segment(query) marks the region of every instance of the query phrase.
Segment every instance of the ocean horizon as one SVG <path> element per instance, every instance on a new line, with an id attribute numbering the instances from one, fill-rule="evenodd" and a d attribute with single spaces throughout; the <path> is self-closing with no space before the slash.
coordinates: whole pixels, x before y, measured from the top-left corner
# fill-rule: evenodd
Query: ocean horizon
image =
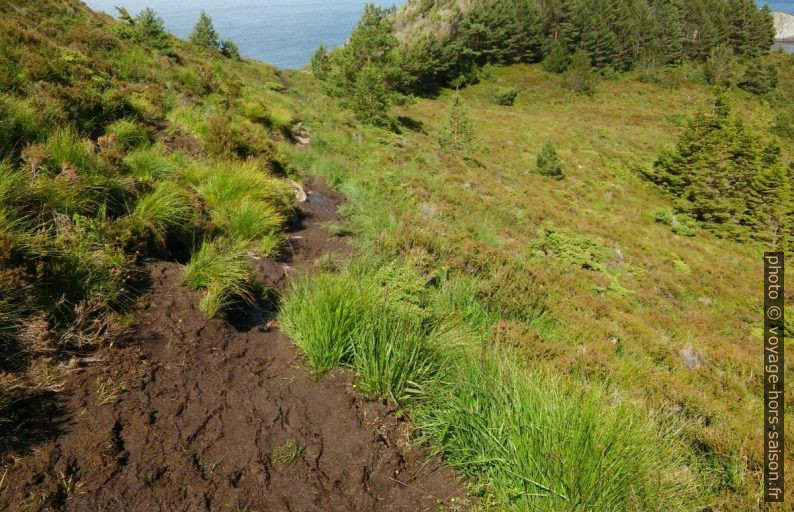
<path id="1" fill-rule="evenodd" d="M 117 16 L 116 6 L 124 7 L 133 15 L 147 7 L 152 7 L 163 20 L 168 30 L 180 38 L 187 38 L 196 22 L 202 9 L 213 18 L 214 25 L 221 38 L 230 38 L 237 43 L 243 56 L 263 61 L 281 68 L 298 69 L 307 65 L 312 54 L 321 43 L 331 48 L 344 44 L 361 16 L 365 5 L 371 2 L 384 7 L 399 6 L 404 0 L 229 0 L 222 3 L 215 0 L 194 0 L 190 2 L 177 2 L 173 0 L 84 0 L 87 5 L 93 9 Z"/>

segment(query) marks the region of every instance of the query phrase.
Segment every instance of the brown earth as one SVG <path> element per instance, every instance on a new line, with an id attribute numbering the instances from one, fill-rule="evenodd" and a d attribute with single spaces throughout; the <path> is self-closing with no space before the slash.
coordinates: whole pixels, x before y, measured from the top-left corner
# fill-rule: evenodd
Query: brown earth
<path id="1" fill-rule="evenodd" d="M 353 376 L 347 371 L 335 371 L 316 382 L 308 373 L 289 340 L 274 325 L 275 306 L 263 304 L 233 321 L 205 320 L 197 308 L 199 295 L 182 287 L 179 263 L 159 261 L 149 263 L 152 285 L 137 312 L 137 334 L 135 344 L 100 351 L 87 365 L 74 364 L 64 381 L 62 392 L 42 395 L 28 403 L 29 421 L 21 427 L 13 458 L 4 453 L 5 465 L 0 468 L 0 510 L 133 511 L 426 511 L 461 502 L 466 493 L 455 474 L 410 445 L 410 425 L 391 414 L 387 404 L 363 400 L 353 389 Z M 282 290 L 292 271 L 309 270 L 316 259 L 330 252 L 344 258 L 350 251 L 343 239 L 329 235 L 323 223 L 340 220 L 336 211 L 341 198 L 318 180 L 310 180 L 303 218 L 290 232 L 290 248 L 283 257 L 256 262 L 265 283 Z"/>

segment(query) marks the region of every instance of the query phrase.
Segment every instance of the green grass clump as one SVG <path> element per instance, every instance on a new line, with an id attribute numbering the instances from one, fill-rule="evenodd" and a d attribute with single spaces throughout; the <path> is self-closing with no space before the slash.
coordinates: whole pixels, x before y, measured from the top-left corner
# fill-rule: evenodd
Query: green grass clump
<path id="1" fill-rule="evenodd" d="M 134 177 L 150 183 L 156 181 L 169 178 L 174 172 L 174 167 L 170 160 L 163 155 L 161 146 L 156 145 L 144 148 L 141 148 L 127 154 L 123 161 L 125 169 Z"/>
<path id="2" fill-rule="evenodd" d="M 368 314 L 375 300 L 372 290 L 356 282 L 352 277 L 344 275 L 338 276 L 323 274 L 312 280 L 299 279 L 294 282 L 282 306 L 280 318 L 283 329 L 291 337 L 302 352 L 315 372 L 321 374 L 342 364 L 350 364 L 354 349 L 354 337 L 368 319 Z"/>
<path id="3" fill-rule="evenodd" d="M 97 170 L 99 165 L 95 155 L 91 149 L 90 143 L 80 137 L 76 131 L 70 128 L 64 128 L 55 131 L 47 138 L 45 148 L 54 172 L 58 172 L 62 170 L 63 166 L 69 164 L 77 168 L 78 171 L 87 172 L 92 172 Z"/>
<path id="4" fill-rule="evenodd" d="M 232 238 L 243 241 L 253 241 L 263 239 L 278 232 L 285 220 L 284 216 L 272 206 L 266 203 L 249 200 L 244 200 L 238 203 L 225 205 L 222 209 L 213 212 L 213 222 L 222 229 Z"/>
<path id="5" fill-rule="evenodd" d="M 413 410 L 413 418 L 424 439 L 429 440 L 436 451 L 444 453 L 446 460 L 474 478 L 489 482 L 494 495 L 508 510 L 559 511 L 695 510 L 699 505 L 697 484 L 671 431 L 661 428 L 642 411 L 620 402 L 611 403 L 604 391 L 588 386 L 580 386 L 539 373 L 526 373 L 511 363 L 509 355 L 476 348 L 453 360 L 449 378 L 437 382 L 426 391 L 427 400 L 420 401 Z"/>
<path id="6" fill-rule="evenodd" d="M 217 316 L 238 301 L 253 302 L 251 284 L 253 277 L 248 264 L 248 246 L 244 243 L 219 238 L 214 240 L 204 242 L 198 251 L 194 253 L 184 272 L 184 281 L 189 288 L 206 290 L 200 305 L 201 310 L 210 318 Z"/>
<path id="7" fill-rule="evenodd" d="M 110 124 L 105 131 L 105 135 L 114 138 L 122 150 L 126 151 L 144 145 L 150 141 L 149 134 L 145 128 L 136 122 L 125 119 L 121 119 Z"/>
<path id="8" fill-rule="evenodd" d="M 193 204 L 189 195 L 177 186 L 168 182 L 162 182 L 152 192 L 139 200 L 129 217 L 135 231 L 142 236 L 151 237 L 157 245 L 162 246 L 165 242 L 168 233 L 174 230 L 182 228 L 190 223 L 193 212 Z"/>
<path id="9" fill-rule="evenodd" d="M 26 143 L 34 141 L 42 134 L 43 130 L 34 108 L 27 101 L 5 94 L 0 94 L 0 154 L 5 155 L 17 154 Z"/>
<path id="10" fill-rule="evenodd" d="M 271 204 L 284 214 L 292 208 L 294 200 L 294 193 L 285 182 L 267 174 L 256 161 L 251 162 L 220 162 L 216 165 L 200 166 L 190 169 L 188 177 L 212 209 L 222 210 L 247 199 Z"/>
<path id="11" fill-rule="evenodd" d="M 388 398 L 397 403 L 402 403 L 423 390 L 436 378 L 443 367 L 441 345 L 442 340 L 441 331 L 429 330 L 411 318 L 396 314 L 383 306 L 368 310 L 368 319 L 354 332 L 353 349 L 353 366 L 359 378 L 358 383 L 359 389 L 367 396 L 379 398 Z"/>

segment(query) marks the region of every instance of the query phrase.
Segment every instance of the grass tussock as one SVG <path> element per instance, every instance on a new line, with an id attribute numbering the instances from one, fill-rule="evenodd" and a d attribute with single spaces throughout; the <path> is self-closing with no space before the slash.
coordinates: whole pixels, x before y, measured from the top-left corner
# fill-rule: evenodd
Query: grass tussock
<path id="1" fill-rule="evenodd" d="M 153 191 L 140 199 L 131 213 L 129 219 L 135 231 L 141 236 L 150 238 L 158 245 L 163 245 L 169 232 L 173 232 L 182 228 L 191 222 L 194 208 L 192 199 L 187 192 L 169 182 L 159 183 Z"/>
<path id="2" fill-rule="evenodd" d="M 205 241 L 195 253 L 185 268 L 184 275 L 185 284 L 191 289 L 201 289 L 205 291 L 205 295 L 200 304 L 201 310 L 209 317 L 217 316 L 234 303 L 240 301 L 253 302 L 254 298 L 251 285 L 253 279 L 248 262 L 248 245 L 241 242 L 220 238 L 209 241 Z"/>
<path id="3" fill-rule="evenodd" d="M 701 505 L 700 489 L 672 430 L 662 427 L 643 410 L 611 398 L 598 387 L 578 385 L 540 373 L 529 373 L 510 362 L 510 356 L 486 350 L 471 350 L 453 360 L 449 378 L 427 389 L 426 400 L 419 400 L 413 411 L 413 418 L 424 439 L 469 476 L 491 483 L 490 498 L 515 510 L 557 511 L 562 510 L 654 510 L 687 511 Z"/>
<path id="4" fill-rule="evenodd" d="M 303 279 L 295 280 L 281 310 L 280 317 L 283 328 L 301 350 L 314 371 L 321 374 L 342 364 L 350 364 L 353 351 L 353 336 L 361 326 L 366 314 L 374 300 L 373 292 L 365 288 L 349 276 L 322 275 L 311 281 Z"/>

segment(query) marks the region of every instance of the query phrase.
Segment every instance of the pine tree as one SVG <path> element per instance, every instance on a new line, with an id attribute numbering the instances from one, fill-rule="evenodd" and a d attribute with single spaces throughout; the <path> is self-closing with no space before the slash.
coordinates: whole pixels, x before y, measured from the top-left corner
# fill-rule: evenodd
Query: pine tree
<path id="1" fill-rule="evenodd" d="M 452 154 L 464 154 L 471 150 L 474 143 L 474 127 L 467 109 L 459 94 L 455 94 L 450 104 L 448 116 L 439 136 L 439 144 L 442 150 L 446 151 Z"/>
<path id="2" fill-rule="evenodd" d="M 735 83 L 737 67 L 737 59 L 732 49 L 726 45 L 721 45 L 712 49 L 708 59 L 704 65 L 704 74 L 709 84 L 722 88 L 727 88 Z"/>
<path id="3" fill-rule="evenodd" d="M 240 60 L 241 56 L 240 55 L 239 48 L 233 40 L 229 39 L 224 39 L 221 43 L 219 48 L 221 52 L 225 57 L 236 60 Z"/>
<path id="4" fill-rule="evenodd" d="M 536 169 L 539 174 L 557 179 L 564 179 L 563 163 L 557 152 L 555 144 L 551 140 L 547 140 L 537 155 L 537 165 Z"/>
<path id="5" fill-rule="evenodd" d="M 570 64 L 570 56 L 568 55 L 566 47 L 558 40 L 551 41 L 547 55 L 542 64 L 544 69 L 549 72 L 556 73 L 562 73 L 567 69 Z"/>
<path id="6" fill-rule="evenodd" d="M 738 237 L 755 232 L 758 238 L 768 238 L 777 225 L 781 223 L 780 206 L 783 200 L 780 186 L 784 181 L 780 169 L 780 151 L 776 144 L 765 143 L 761 136 L 735 116 L 725 96 L 717 96 L 712 113 L 699 112 L 687 124 L 674 149 L 663 152 L 645 176 L 670 192 L 679 199 L 677 208 L 713 229 L 717 229 L 731 236 Z"/>
<path id="7" fill-rule="evenodd" d="M 193 31 L 189 37 L 189 41 L 194 44 L 209 49 L 219 49 L 220 45 L 218 35 L 214 28 L 212 20 L 210 16 L 206 12 L 202 10 L 199 19 L 196 24 Z"/>
<path id="8" fill-rule="evenodd" d="M 591 95 L 595 93 L 595 78 L 593 74 L 591 60 L 589 54 L 583 50 L 578 50 L 571 59 L 571 63 L 565 73 L 564 82 L 565 86 L 578 94 Z"/>
<path id="9" fill-rule="evenodd" d="M 778 75 L 777 68 L 773 65 L 764 64 L 759 57 L 751 61 L 747 66 L 742 76 L 736 85 L 744 90 L 757 95 L 762 95 L 767 93 L 776 88 L 778 83 Z"/>
<path id="10" fill-rule="evenodd" d="M 325 46 L 321 44 L 314 53 L 311 59 L 311 68 L 314 75 L 318 80 L 325 81 L 330 70 L 330 61 L 328 53 Z"/>
<path id="11" fill-rule="evenodd" d="M 389 96 L 383 76 L 377 66 L 368 62 L 361 70 L 357 77 L 350 103 L 352 110 L 360 121 L 378 126 L 387 127 L 390 123 L 389 111 L 390 107 Z"/>

